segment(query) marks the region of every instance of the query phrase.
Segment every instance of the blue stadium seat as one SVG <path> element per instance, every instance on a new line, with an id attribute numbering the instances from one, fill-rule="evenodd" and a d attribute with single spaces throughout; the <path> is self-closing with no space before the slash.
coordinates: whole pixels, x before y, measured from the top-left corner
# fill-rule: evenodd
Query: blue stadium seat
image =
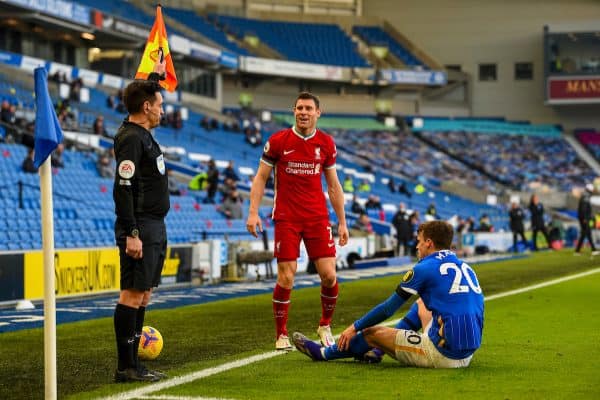
<path id="1" fill-rule="evenodd" d="M 355 26 L 352 31 L 358 35 L 368 44 L 372 46 L 384 46 L 388 48 L 390 52 L 406 65 L 410 67 L 418 67 L 426 69 L 426 65 L 395 40 L 386 32 L 381 27 L 375 26 Z"/>
<path id="2" fill-rule="evenodd" d="M 356 45 L 338 25 L 268 21 L 212 14 L 211 18 L 217 21 L 222 29 L 235 35 L 242 39 L 247 34 L 257 35 L 261 41 L 289 60 L 302 62 L 349 67 L 369 67 L 368 63 L 359 55 Z M 319 43 L 319 46 L 315 46 L 311 43 Z"/>

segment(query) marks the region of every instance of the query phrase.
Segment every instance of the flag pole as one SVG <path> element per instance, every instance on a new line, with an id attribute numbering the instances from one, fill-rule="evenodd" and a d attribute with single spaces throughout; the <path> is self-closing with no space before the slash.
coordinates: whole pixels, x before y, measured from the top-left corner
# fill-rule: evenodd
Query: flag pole
<path id="1" fill-rule="evenodd" d="M 48 91 L 47 78 L 47 70 L 42 66 L 34 70 L 36 113 L 34 135 L 34 166 L 39 168 L 40 180 L 40 200 L 42 215 L 42 235 L 44 278 L 44 348 L 45 400 L 53 400 L 57 399 L 56 334 L 56 311 L 55 286 L 53 208 L 52 187 L 51 164 L 49 157 L 52 152 L 63 139 L 63 134 Z"/>
<path id="2" fill-rule="evenodd" d="M 44 350 L 45 372 L 45 400 L 57 400 L 56 330 L 55 268 L 54 263 L 55 258 L 53 216 L 52 181 L 50 156 L 41 165 L 40 172 L 41 214 L 43 231 L 42 232 L 44 279 Z"/>

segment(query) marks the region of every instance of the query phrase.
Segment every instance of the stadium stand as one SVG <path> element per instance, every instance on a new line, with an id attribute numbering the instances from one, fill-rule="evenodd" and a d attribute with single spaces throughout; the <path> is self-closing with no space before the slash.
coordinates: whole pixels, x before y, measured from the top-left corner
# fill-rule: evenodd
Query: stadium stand
<path id="1" fill-rule="evenodd" d="M 371 194 L 379 196 L 385 205 L 383 214 L 370 210 L 369 215 L 376 220 L 390 221 L 398 202 L 406 200 L 411 208 L 423 214 L 431 202 L 436 203 L 439 215 L 444 218 L 452 218 L 460 209 L 460 216 L 477 218 L 484 213 L 489 215 L 496 230 L 507 228 L 504 208 L 474 203 L 437 190 L 442 182 L 453 179 L 489 192 L 499 192 L 499 183 L 477 169 L 469 168 L 468 164 L 456 160 L 475 161 L 451 152 L 445 153 L 418 138 L 428 138 L 429 132 L 418 135 L 407 132 L 385 132 L 381 124 L 372 118 L 336 116 L 322 118 L 322 125 L 336 137 L 340 150 L 341 178 L 347 170 L 357 181 L 362 173 L 373 173 L 374 178 L 371 187 Z M 179 161 L 196 168 L 201 168 L 206 157 L 221 160 L 220 168 L 224 167 L 225 160 L 233 159 L 235 164 L 252 172 L 262 148 L 249 146 L 240 134 L 226 131 L 219 125 L 215 131 L 200 127 L 201 114 L 191 112 L 181 129 L 162 127 L 156 129 L 156 138 L 166 147 L 183 147 L 187 152 Z M 67 201 L 74 193 L 80 195 L 81 190 L 70 184 L 77 181 L 81 186 L 91 182 L 90 199 L 74 197 L 74 201 L 84 204 L 89 201 L 98 201 L 98 187 L 107 191 L 106 202 L 94 205 L 94 209 L 106 211 L 89 215 L 80 211 L 69 214 L 77 224 L 93 225 L 99 232 L 87 242 L 73 240 L 78 235 L 62 228 L 57 236 L 57 245 L 67 247 L 86 245 L 112 245 L 112 204 L 110 195 L 112 182 L 98 177 L 89 154 L 67 152 L 68 165 L 74 163 L 88 166 L 81 168 L 66 168 L 57 175 L 57 194 Z M 175 199 L 167 221 L 173 244 L 224 235 L 246 235 L 242 220 L 228 221 L 211 205 L 202 205 L 197 196 L 190 194 Z M 105 99 L 108 93 L 99 88 L 90 88 L 90 102 L 76 104 L 83 128 L 91 124 L 91 120 L 101 109 L 113 134 L 123 115 L 106 107 Z M 424 182 L 427 186 L 426 194 L 407 200 L 391 193 L 384 182 L 391 177 L 390 172 L 406 180 L 410 191 L 415 194 L 416 182 Z M 555 138 L 539 142 L 532 138 L 536 147 L 550 149 L 543 159 L 561 159 L 556 154 L 573 157 L 566 144 Z M 511 140 L 518 140 L 511 136 L 499 141 L 495 138 L 486 146 L 516 151 L 515 157 L 527 159 L 531 149 L 521 141 L 509 146 Z M 21 87 L 17 90 L 5 80 L 0 86 L 4 93 L 16 93 L 24 98 L 12 97 L 11 101 L 18 104 L 28 104 L 32 101 L 30 88 Z M 18 168 L 23 157 L 12 158 L 12 165 L 4 169 L 11 178 L 5 181 L 15 184 L 23 177 Z M 452 151 L 456 147 L 463 149 L 474 144 L 459 141 L 452 147 L 453 140 L 439 141 L 445 137 L 435 133 L 436 140 Z M 289 125 L 292 121 L 290 115 L 274 113 L 275 119 L 280 124 L 278 128 Z M 561 178 L 566 182 L 572 182 L 571 175 L 553 175 L 553 182 L 561 186 Z M 61 176 L 70 174 L 69 170 L 80 171 L 81 176 L 70 176 L 63 184 Z M 13 204 L 17 201 L 14 191 L 12 195 L 3 195 L 7 203 Z M 22 245 L 39 247 L 39 241 L 29 240 Z M 26 200 L 25 204 L 36 210 L 36 204 L 34 200 Z M 5 149 L 10 153 L 24 155 L 24 150 Z M 195 217 L 198 224 L 191 228 L 188 222 Z M 246 189 L 249 176 L 242 175 Z M 75 209 L 67 202 L 62 209 Z M 266 217 L 269 213 L 268 207 L 262 210 Z M 480 139 L 468 136 L 471 141 Z M 360 200 L 366 201 L 366 193 Z M 545 164 L 546 168 L 556 168 Z M 489 139 L 495 136 L 485 135 Z M 57 200 L 60 205 L 64 200 Z"/>
<path id="2" fill-rule="evenodd" d="M 168 7 L 163 7 L 166 16 L 167 15 L 178 20 L 179 22 L 196 31 L 210 40 L 230 51 L 231 51 L 240 55 L 250 55 L 250 53 L 245 49 L 241 47 L 234 41 L 228 39 L 225 33 L 199 15 L 190 10 L 180 9 Z"/>
<path id="3" fill-rule="evenodd" d="M 256 35 L 263 42 L 289 60 L 302 62 L 350 67 L 368 67 L 369 65 L 357 52 L 356 45 L 339 26 L 330 24 L 319 24 L 267 21 L 222 15 L 210 14 L 210 18 L 215 20 L 223 30 L 242 40 L 247 35 Z M 313 46 L 316 42 L 320 46 Z"/>
<path id="4" fill-rule="evenodd" d="M 405 176 L 411 180 L 417 180 L 423 178 L 437 186 L 442 182 L 456 178 L 466 184 L 492 192 L 497 192 L 497 184 L 487 176 L 475 171 L 444 153 L 419 140 L 416 136 L 408 132 L 398 132 L 394 133 L 378 131 L 359 132 L 347 131 L 340 131 L 336 138 L 338 138 L 338 147 L 356 156 L 366 158 L 370 164 L 384 170 L 391 171 Z"/>
<path id="5" fill-rule="evenodd" d="M 378 46 L 387 47 L 391 53 L 395 56 L 407 66 L 410 67 L 417 67 L 421 69 L 427 69 L 426 65 L 403 46 L 395 40 L 385 31 L 381 27 L 375 26 L 353 26 L 353 32 L 363 39 L 369 46 Z"/>
<path id="6" fill-rule="evenodd" d="M 419 133 L 420 137 L 432 144 L 445 151 L 450 155 L 491 176 L 497 176 L 499 182 L 520 190 L 530 190 L 532 185 L 539 185 L 543 184 L 564 191 L 569 191 L 575 186 L 582 187 L 588 182 L 592 181 L 595 175 L 591 168 L 581 160 L 571 146 L 562 137 L 526 136 L 522 135 L 490 134 L 479 134 L 475 132 L 438 132 L 424 131 Z"/>
<path id="7" fill-rule="evenodd" d="M 120 16 L 125 19 L 147 26 L 148 28 L 152 27 L 154 20 L 154 15 L 149 15 L 132 3 L 125 0 L 108 0 L 100 2 L 89 0 L 77 0 L 76 2 L 86 5 L 92 8 L 100 10 L 110 15 Z M 168 32 L 177 34 L 181 36 L 187 36 L 180 32 L 175 28 L 166 23 L 168 27 Z"/>
<path id="8" fill-rule="evenodd" d="M 66 150 L 64 158 L 66 167 L 54 170 L 55 238 L 56 248 L 105 247 L 114 245 L 114 219 L 112 189 L 113 180 L 99 177 L 96 168 L 96 153 Z M 27 150 L 25 146 L 16 144 L 0 144 L 2 186 L 0 190 L 0 200 L 3 206 L 3 224 L 0 224 L 0 236 L 10 240 L 0 242 L 0 250 L 31 249 L 41 248 L 39 189 L 39 179 L 37 174 L 28 174 L 21 171 L 21 163 L 25 156 Z M 221 237 L 226 234 L 237 239 L 248 237 L 243 220 L 227 220 L 218 210 L 218 205 L 199 203 L 197 197 L 188 192 L 185 196 L 172 196 L 171 201 L 171 211 L 166 219 L 170 243 L 188 243 L 215 237 Z M 15 230 L 14 227 L 29 227 L 25 230 Z"/>
<path id="9" fill-rule="evenodd" d="M 372 220 L 389 223 L 400 200 L 422 215 L 433 202 L 441 218 L 490 216 L 494 230 L 508 229 L 505 206 L 492 206 L 472 201 L 441 191 L 445 182 L 454 181 L 487 193 L 502 194 L 507 188 L 530 189 L 532 184 L 542 182 L 558 190 L 568 191 L 591 180 L 593 173 L 561 137 L 550 137 L 488 134 L 477 132 L 414 132 L 389 128 L 370 115 L 332 115 L 321 117 L 319 126 L 335 136 L 340 151 L 338 159 L 341 179 L 348 175 L 356 182 L 367 178 L 371 190 L 358 196 L 363 204 L 371 194 L 381 199 L 382 210 L 367 210 Z M 166 13 L 223 47 L 240 54 L 248 54 L 222 31 L 241 40 L 247 35 L 256 35 L 268 46 L 290 60 L 332 65 L 362 67 L 369 66 L 357 53 L 355 44 L 338 25 L 266 21 L 212 14 L 207 19 L 189 10 L 165 8 Z M 65 169 L 55 170 L 55 188 L 57 226 L 56 247 L 68 248 L 113 245 L 112 179 L 100 178 L 96 169 L 97 149 L 71 147 L 65 153 Z M 215 159 L 219 168 L 224 168 L 229 160 L 233 160 L 240 173 L 239 189 L 247 191 L 263 146 L 249 146 L 243 134 L 226 129 L 221 121 L 208 128 L 202 122 L 206 116 L 190 109 L 186 120 L 176 129 L 169 122 L 155 130 L 156 137 L 163 147 L 172 167 L 182 179 L 189 179 L 190 173 L 204 170 L 207 159 Z M 20 167 L 27 148 L 23 145 L 8 143 L 1 146 L 0 171 L 4 179 L 0 197 L 6 210 L 16 210 L 14 215 L 4 210 L 7 220 L 0 228 L 0 237 L 10 239 L 3 242 L 3 249 L 39 248 L 39 208 L 37 176 L 22 172 Z M 227 220 L 214 204 L 202 204 L 203 194 L 184 191 L 183 196 L 172 197 L 172 209 L 167 220 L 170 242 L 185 243 L 218 237 L 249 238 L 242 220 Z M 71 102 L 68 107 L 75 116 L 77 131 L 91 132 L 93 121 L 102 114 L 108 137 L 114 135 L 125 114 L 107 106 L 107 96 L 114 95 L 114 89 L 88 86 L 89 100 Z M 15 107 L 20 120 L 31 123 L 33 115 L 32 84 L 23 84 L 31 75 L 22 71 L 0 74 L 0 99 Z M 425 69 L 425 65 L 378 26 L 355 26 L 353 31 L 370 45 L 384 44 L 407 66 Z M 86 4 L 149 26 L 154 18 L 126 1 L 114 0 L 100 3 L 81 0 Z M 263 140 L 276 130 L 294 124 L 293 115 L 272 111 L 273 123 L 262 128 Z M 405 182 L 410 196 L 391 192 L 387 184 L 390 179 Z M 13 228 L 20 225 L 35 227 L 29 235 L 15 234 Z M 267 224 L 270 207 L 264 206 L 260 210 Z M 11 125 L 3 124 L 0 136 L 3 141 Z M 177 102 L 167 104 L 175 113 L 183 106 Z M 243 127 L 247 116 L 238 112 L 238 124 Z M 84 239 L 81 231 L 91 228 L 95 232 Z M 349 200 L 347 206 L 350 223 L 358 216 L 351 214 Z M 51 92 L 56 100 L 59 90 L 50 83 Z M 321 46 L 304 46 L 308 42 L 319 42 Z"/>

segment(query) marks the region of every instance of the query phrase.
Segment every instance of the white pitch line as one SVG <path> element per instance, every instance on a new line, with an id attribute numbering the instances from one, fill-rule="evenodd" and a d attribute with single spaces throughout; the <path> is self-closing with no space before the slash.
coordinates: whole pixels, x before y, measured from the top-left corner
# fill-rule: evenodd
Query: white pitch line
<path id="1" fill-rule="evenodd" d="M 564 277 L 555 279 L 526 287 L 492 295 L 486 297 L 485 300 L 491 300 L 504 297 L 522 293 L 528 291 L 560 283 L 566 281 L 583 277 L 594 274 L 600 272 L 600 268 L 595 269 Z"/>
<path id="2" fill-rule="evenodd" d="M 141 399 L 148 400 L 234 400 L 232 399 L 210 397 L 186 396 L 161 395 L 149 395 L 147 396 L 138 397 Z"/>
<path id="3" fill-rule="evenodd" d="M 281 355 L 286 354 L 285 352 L 272 351 L 238 360 L 215 367 L 205 369 L 185 375 L 177 377 L 129 391 L 114 395 L 105 397 L 102 399 L 111 400 L 121 400 L 138 398 L 145 395 L 172 387 L 181 385 L 210 376 L 236 368 L 244 366 Z"/>
<path id="4" fill-rule="evenodd" d="M 129 391 L 101 398 L 107 400 L 127 400 L 137 398 L 145 398 L 142 396 L 172 387 L 184 384 L 236 368 L 244 366 L 280 355 L 287 354 L 284 352 L 273 351 L 249 357 L 215 367 L 204 369 L 199 371 L 160 382 Z M 595 274 L 600 272 L 600 268 L 595 269 L 572 275 L 567 276 L 513 290 L 492 295 L 486 297 L 484 301 L 487 301 L 522 293 L 590 275 Z M 168 397 L 167 399 L 179 399 L 184 400 L 188 399 L 203 400 L 208 400 L 208 398 L 188 398 Z M 401 319 L 395 319 L 397 320 L 388 321 L 383 325 L 396 325 Z M 156 397 L 146 397 L 153 399 L 159 399 Z"/>

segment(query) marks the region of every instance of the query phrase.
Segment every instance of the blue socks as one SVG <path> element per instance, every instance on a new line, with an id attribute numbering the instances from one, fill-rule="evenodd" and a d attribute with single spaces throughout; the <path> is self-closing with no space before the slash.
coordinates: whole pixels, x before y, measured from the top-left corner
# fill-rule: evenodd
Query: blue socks
<path id="1" fill-rule="evenodd" d="M 337 344 L 330 346 L 325 348 L 324 353 L 326 359 L 331 360 L 343 358 L 350 358 L 356 355 L 361 355 L 370 350 L 370 346 L 367 343 L 362 333 L 363 332 L 359 332 L 350 342 L 349 351 L 342 351 L 338 349 Z"/>

